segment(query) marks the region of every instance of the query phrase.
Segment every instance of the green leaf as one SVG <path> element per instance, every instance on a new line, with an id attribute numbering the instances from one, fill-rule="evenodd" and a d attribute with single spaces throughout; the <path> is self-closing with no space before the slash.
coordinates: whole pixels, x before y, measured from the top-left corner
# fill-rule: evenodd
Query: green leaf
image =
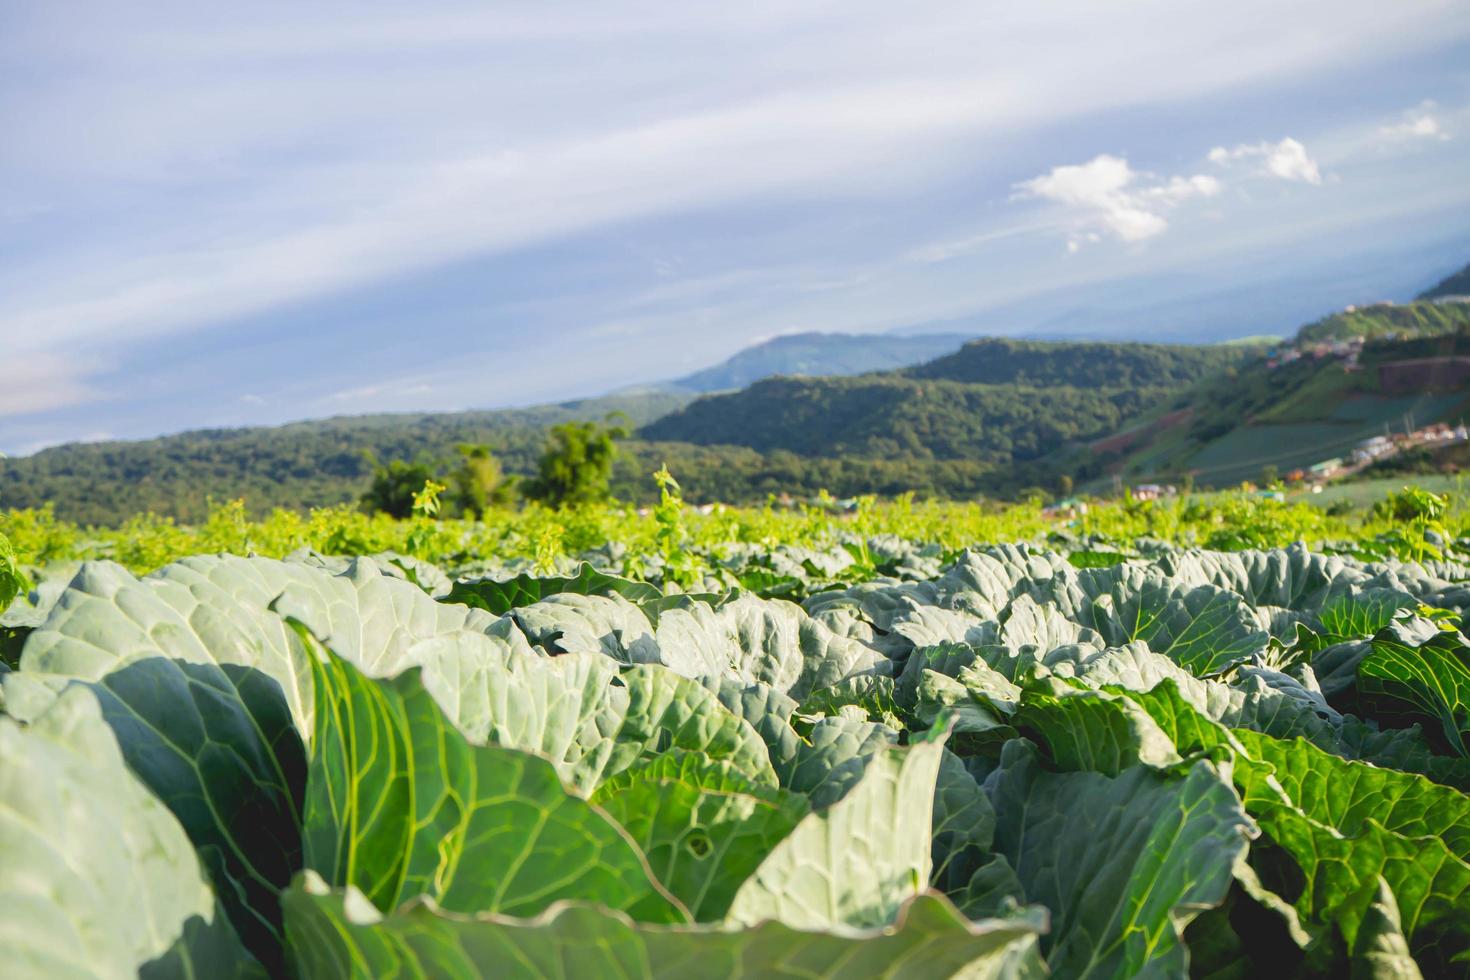
<path id="1" fill-rule="evenodd" d="M 798 708 L 799 713 L 805 715 L 834 715 L 846 708 L 857 708 L 870 720 L 898 729 L 903 729 L 902 712 L 896 701 L 895 679 L 889 676 L 877 675 L 864 675 L 844 680 L 835 685 L 818 690 L 809 695 Z"/>
<path id="2" fill-rule="evenodd" d="M 281 618 L 299 621 L 337 653 L 372 677 L 392 676 L 416 664 L 409 651 L 424 640 L 459 631 L 493 635 L 507 645 L 522 647 L 526 641 L 508 620 L 498 620 L 482 610 L 440 603 L 406 580 L 384 573 L 372 559 L 356 558 L 340 574 L 328 575 L 316 570 L 310 576 L 298 576 L 283 588 L 270 606 Z M 284 563 L 286 568 L 306 567 Z"/>
<path id="3" fill-rule="evenodd" d="M 886 746 L 871 756 L 858 783 L 838 802 L 805 818 L 773 851 L 738 891 L 727 916 L 730 922 L 747 925 L 774 918 L 795 929 L 824 929 L 842 925 L 869 928 L 891 924 L 902 905 L 925 889 L 931 877 L 931 832 L 935 787 L 946 733 L 942 730 L 905 746 Z"/>
<path id="4" fill-rule="evenodd" d="M 967 918 L 976 919 L 1010 914 L 1025 901 L 1024 891 L 1018 878 L 1005 857 L 999 854 L 989 854 L 973 870 L 967 880 L 945 893 Z"/>
<path id="5" fill-rule="evenodd" d="M 1011 603 L 1005 613 L 1005 618 L 997 637 L 998 644 L 1007 648 L 1013 656 L 1024 655 L 1039 656 L 1063 646 L 1078 645 L 1100 649 L 1105 645 L 1102 637 L 1096 631 L 1069 619 L 1054 605 L 1039 603 L 1029 595 L 1023 594 Z"/>
<path id="6" fill-rule="evenodd" d="M 1093 572 L 1106 587 L 1081 612 L 1081 621 L 1099 632 L 1108 646 L 1122 646 L 1137 640 L 1146 643 L 1152 651 L 1165 655 L 1201 678 L 1215 675 L 1265 650 L 1269 634 L 1259 628 L 1250 610 L 1237 595 L 1209 585 L 1185 587 L 1156 572 L 1131 565 Z"/>
<path id="7" fill-rule="evenodd" d="M 1395 589 L 1377 588 L 1354 593 L 1342 593 L 1326 601 L 1319 614 L 1324 632 L 1330 643 L 1372 637 L 1395 620 L 1403 610 L 1416 608 L 1418 604 L 1414 597 Z"/>
<path id="8" fill-rule="evenodd" d="M 91 684 L 128 766 L 181 823 L 203 862 L 242 941 L 265 966 L 278 972 L 281 967 L 282 930 L 279 895 L 302 865 L 301 817 L 306 775 L 305 750 L 279 686 L 262 672 L 234 665 L 216 666 L 154 658 L 135 661 Z"/>
<path id="9" fill-rule="evenodd" d="M 943 754 L 937 778 L 931 827 L 931 884 L 939 890 L 951 894 L 968 887 L 980 866 L 994 858 L 990 853 L 995 821 L 995 814 L 986 795 L 959 757 L 946 750 Z"/>
<path id="10" fill-rule="evenodd" d="M 296 726 L 310 716 L 310 707 L 295 701 L 311 684 L 295 638 L 266 606 L 274 594 L 261 581 L 289 566 L 267 560 L 203 558 L 176 563 L 141 581 L 111 563 L 87 563 L 58 598 L 44 626 L 32 634 L 23 657 L 24 670 L 6 680 L 7 701 L 26 718 L 44 710 L 52 695 L 41 689 L 60 690 L 71 678 L 90 683 L 129 767 L 178 818 L 198 852 L 242 941 L 270 969 L 280 969 L 282 936 L 278 895 L 301 865 L 300 810 L 305 778 L 304 748 Z"/>
<path id="11" fill-rule="evenodd" d="M 743 593 L 715 607 L 701 602 L 661 612 L 656 631 L 660 662 L 688 677 L 732 678 L 744 684 L 761 683 L 776 689 L 799 701 L 814 691 L 831 686 L 851 676 L 885 671 L 889 663 L 877 652 L 852 639 L 838 635 L 795 604 L 781 600 L 764 600 Z"/>
<path id="12" fill-rule="evenodd" d="M 1390 628 L 1372 640 L 1372 652 L 1359 662 L 1357 670 L 1359 692 L 1377 706 L 1395 711 L 1410 720 L 1423 720 L 1434 724 L 1448 750 L 1463 758 L 1470 758 L 1470 650 L 1457 633 L 1437 633 L 1420 645 L 1411 645 Z"/>
<path id="13" fill-rule="evenodd" d="M 298 976 L 370 979 L 398 974 L 431 977 L 522 976 L 574 979 L 612 976 L 653 980 L 755 977 L 791 980 L 860 980 L 903 977 L 1029 980 L 1046 974 L 1036 951 L 1036 937 L 1045 924 L 1037 914 L 977 923 L 967 921 L 942 899 L 921 894 L 901 908 L 892 925 L 867 930 L 805 931 L 779 921 L 766 921 L 745 930 L 713 926 L 664 927 L 639 924 L 616 912 L 594 907 L 560 904 L 535 919 L 514 919 L 501 915 L 457 916 L 417 903 L 384 917 L 356 892 L 333 892 L 308 872 L 284 897 L 293 965 Z"/>
<path id="14" fill-rule="evenodd" d="M 90 681 L 137 660 L 161 657 L 193 664 L 233 665 L 261 671 L 278 684 L 302 729 L 309 728 L 310 676 L 292 634 L 267 606 L 294 577 L 309 580 L 328 576 L 320 570 L 264 559 L 201 556 L 172 564 L 140 580 L 111 562 L 86 562 L 60 595 L 45 622 L 28 639 L 20 664 L 24 672 L 53 674 Z"/>
<path id="15" fill-rule="evenodd" d="M 413 670 L 391 680 L 372 681 L 347 662 L 319 646 L 302 625 L 294 624 L 312 656 L 319 730 L 313 735 L 304 829 L 306 866 L 338 886 L 354 885 L 382 909 L 392 909 L 410 899 L 427 895 L 449 911 L 534 915 L 560 899 L 598 902 L 646 921 L 682 921 L 686 913 L 652 881 L 646 861 L 624 832 L 595 807 L 565 790 L 551 764 L 538 756 L 497 746 L 474 746 L 451 724 Z"/>
<path id="16" fill-rule="evenodd" d="M 129 771 L 93 694 L 76 686 L 62 693 L 46 712 L 26 727 L 0 716 L 0 907 L 0 935 L 7 977 L 84 976 L 114 978 L 133 977 L 149 963 L 163 958 L 182 968 L 209 963 L 211 976 L 246 976 L 260 971 L 235 937 L 208 884 L 188 838 L 171 813 Z"/>
<path id="17" fill-rule="evenodd" d="M 1193 710 L 1169 683 L 1146 693 L 1132 693 L 1183 750 L 1221 750 L 1233 757 L 1232 774 L 1246 807 L 1273 846 L 1251 855 L 1266 887 L 1292 902 L 1306 924 L 1339 927 L 1351 948 L 1372 912 L 1379 878 L 1391 889 L 1402 918 L 1402 928 L 1422 966 L 1443 968 L 1470 949 L 1470 797 L 1420 776 L 1344 759 L 1301 739 L 1280 740 L 1245 729 L 1226 730 Z"/>
<path id="18" fill-rule="evenodd" d="M 1057 773 L 1044 770 L 1036 750 L 1020 739 L 1006 745 L 999 768 L 988 785 L 997 815 L 995 847 L 1015 869 L 1028 901 L 1044 904 L 1052 911 L 1052 930 L 1043 945 L 1053 973 L 1070 978 L 1126 976 L 1182 976 L 1188 956 L 1179 934 L 1197 913 L 1222 901 L 1254 829 L 1233 790 L 1211 763 L 1200 759 L 1179 775 L 1136 766 L 1114 777 L 1090 772 Z"/>
<path id="19" fill-rule="evenodd" d="M 597 654 L 569 654 L 553 657 L 503 646 L 490 637 L 460 631 L 414 646 L 410 656 L 424 665 L 423 682 L 453 722 L 471 742 L 496 744 L 536 753 L 554 762 L 563 779 L 587 796 L 600 781 L 646 757 L 672 748 L 697 751 L 714 759 L 731 761 L 757 783 L 776 785 L 765 742 L 754 729 L 720 705 L 717 695 L 700 683 L 662 667 L 642 664 L 620 670 L 617 662 Z"/>
<path id="20" fill-rule="evenodd" d="M 814 810 L 828 807 L 840 799 L 861 780 L 871 758 L 881 750 L 896 743 L 899 733 L 885 726 L 840 715 L 821 719 L 810 729 L 808 741 L 800 742 L 792 766 L 782 777 L 781 786 L 808 797 Z"/>
<path id="21" fill-rule="evenodd" d="M 1282 549 L 1225 552 L 1191 550 L 1164 555 L 1157 568 L 1167 576 L 1189 587 L 1206 584 L 1237 593 L 1253 608 L 1272 607 L 1311 611 L 1320 608 L 1331 592 L 1366 582 L 1370 576 L 1359 563 L 1338 556 L 1313 553 L 1303 544 L 1297 543 Z"/>
<path id="22" fill-rule="evenodd" d="M 996 706 L 1004 702 L 1002 697 L 994 694 L 998 685 L 986 685 L 973 688 L 961 680 L 924 670 L 917 685 L 917 702 L 913 711 L 914 718 L 926 726 L 933 725 L 941 718 L 953 719 L 955 734 L 965 736 L 966 742 L 999 743 L 1016 736 L 1015 730 L 1002 710 Z M 967 668 L 960 676 L 967 677 L 971 669 Z M 985 678 L 993 680 L 993 670 Z"/>
<path id="23" fill-rule="evenodd" d="M 1284 742 L 1239 729 L 1231 734 L 1245 750 L 1234 771 L 1248 809 L 1260 821 L 1263 831 L 1295 860 L 1302 878 L 1298 892 L 1298 875 L 1261 867 L 1266 886 L 1291 899 L 1305 918 L 1320 922 L 1336 920 L 1350 944 L 1355 944 L 1376 896 L 1376 882 L 1381 878 L 1391 890 L 1402 915 L 1402 928 L 1417 956 L 1442 966 L 1470 948 L 1470 797 L 1418 776 L 1342 759 L 1301 740 Z"/>
<path id="24" fill-rule="evenodd" d="M 440 602 L 461 604 L 481 609 L 498 616 L 520 607 L 531 605 L 554 594 L 572 594 L 606 596 L 619 595 L 635 603 L 660 598 L 663 594 L 653 585 L 611 575 L 598 571 L 590 563 L 582 562 L 571 576 L 538 577 L 524 573 L 507 580 L 480 579 L 455 582 Z"/>
<path id="25" fill-rule="evenodd" d="M 912 707 L 918 697 L 918 685 L 924 670 L 929 670 L 944 676 L 956 678 L 962 669 L 975 662 L 978 655 L 974 647 L 963 643 L 945 643 L 914 650 L 906 661 L 898 679 L 895 692 L 896 699 L 906 708 Z"/>
<path id="26" fill-rule="evenodd" d="M 1392 891 L 1384 880 L 1380 877 L 1374 884 L 1374 896 L 1359 932 L 1354 954 L 1353 980 L 1421 980 L 1422 974 L 1412 956 L 1402 930 L 1400 913 Z"/>
<path id="27" fill-rule="evenodd" d="M 1067 556 L 1069 563 L 1078 568 L 1104 568 L 1122 564 L 1128 560 L 1130 556 L 1117 552 L 1084 549 L 1069 552 Z"/>
<path id="28" fill-rule="evenodd" d="M 745 684 L 730 678 L 702 678 L 700 683 L 713 693 L 725 709 L 747 723 L 766 744 L 770 763 L 784 786 L 796 761 L 801 740 L 791 723 L 798 706 L 794 700 L 770 687 L 759 683 Z"/>
<path id="29" fill-rule="evenodd" d="M 1067 772 L 1084 771 L 1116 776 L 1137 765 L 1166 769 L 1182 761 L 1172 741 L 1143 708 L 1125 696 L 1075 687 L 1053 678 L 1040 678 L 1026 685 L 1019 708 L 1009 717 L 1012 726 L 1044 747 L 1056 769 Z"/>
<path id="30" fill-rule="evenodd" d="M 19 566 L 19 561 L 13 546 L 5 534 L 0 531 L 0 614 L 4 614 L 16 597 L 28 588 L 27 581 Z"/>
<path id="31" fill-rule="evenodd" d="M 675 751 L 647 760 L 603 783 L 592 798 L 639 845 L 659 881 L 690 910 L 696 922 L 722 919 L 738 889 L 780 839 L 784 838 L 809 812 L 810 806 L 802 796 L 755 783 L 730 762 L 716 762 L 696 753 Z"/>

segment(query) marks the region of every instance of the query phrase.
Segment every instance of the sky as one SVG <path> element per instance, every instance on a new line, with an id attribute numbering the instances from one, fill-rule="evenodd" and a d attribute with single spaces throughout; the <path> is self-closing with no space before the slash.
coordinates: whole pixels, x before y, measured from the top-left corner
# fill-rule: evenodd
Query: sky
<path id="1" fill-rule="evenodd" d="M 353 2 L 215 4 L 0 0 L 0 451 L 22 455 L 62 441 L 147 437 L 179 430 L 372 412 L 493 407 L 565 400 L 690 373 L 761 340 L 793 331 L 927 331 L 1201 341 L 1290 330 L 1345 303 L 1406 299 L 1470 258 L 1470 4 L 1408 0 L 1200 3 L 833 2 L 740 4 Z"/>

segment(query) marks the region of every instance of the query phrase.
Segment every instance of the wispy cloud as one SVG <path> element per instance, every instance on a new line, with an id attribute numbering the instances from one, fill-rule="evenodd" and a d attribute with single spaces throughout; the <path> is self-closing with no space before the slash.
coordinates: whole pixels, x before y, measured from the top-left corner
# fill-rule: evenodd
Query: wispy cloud
<path id="1" fill-rule="evenodd" d="M 326 395 L 322 400 L 327 403 L 336 404 L 373 403 L 396 402 L 406 398 L 434 394 L 435 388 L 432 384 L 416 379 L 401 380 L 400 379 L 339 390 Z"/>
<path id="2" fill-rule="evenodd" d="M 913 296 L 885 295 L 883 313 L 933 304 L 958 309 L 982 291 L 1022 290 L 1024 276 L 980 285 L 959 266 L 1026 243 L 1005 204 L 1016 177 L 1038 173 L 1021 192 L 1065 209 L 1073 248 L 1103 237 L 1134 243 L 1156 237 L 1196 199 L 1219 196 L 1232 175 L 1164 161 L 1152 110 L 1229 98 L 1233 91 L 1362 66 L 1363 58 L 1403 58 L 1470 33 L 1470 25 L 1439 0 L 1185 3 L 1150 0 L 1117 8 L 1079 2 L 991 7 L 942 0 L 921 18 L 878 0 L 679 8 L 638 0 L 546 10 L 442 0 L 389 9 L 334 0 L 225 6 L 161 0 L 143 12 L 128 4 L 39 4 L 0 31 L 1 188 L 0 340 L 6 361 L 0 416 L 31 416 L 105 398 L 120 406 L 141 398 L 112 367 L 153 354 L 186 332 L 199 350 L 257 316 L 294 316 L 301 331 L 340 331 L 342 345 L 360 344 L 351 324 L 327 324 L 320 311 L 341 296 L 394 292 L 417 277 L 513 254 L 544 255 L 553 242 L 589 251 L 658 225 L 651 284 L 614 275 L 584 287 L 596 304 L 565 303 L 540 336 L 547 343 L 648 306 L 686 328 L 681 357 L 770 327 L 731 314 L 709 341 L 694 314 L 715 304 L 742 313 L 740 270 L 804 268 L 748 284 L 765 295 L 764 321 L 821 326 L 874 308 L 885 261 L 916 277 Z M 373 391 L 373 378 L 423 369 L 360 358 L 326 389 L 360 394 L 334 403 L 302 395 L 299 409 L 447 398 L 436 376 L 433 392 Z M 1131 151 L 1054 169 L 1037 145 L 1064 130 L 1081 140 L 1094 125 Z M 251 375 L 218 394 L 238 416 L 283 412 L 273 378 Z M 423 330 L 461 330 L 445 351 L 492 352 L 506 340 L 489 325 L 464 326 L 452 304 Z M 1249 156 L 1265 172 L 1321 180 L 1310 156 L 1293 162 L 1276 150 Z M 549 274 L 538 298 L 527 285 L 515 300 L 549 307 L 566 298 L 566 280 Z M 607 255 L 556 271 L 593 278 Z M 321 366 L 276 363 L 271 370 L 304 378 Z M 148 398 L 166 401 L 163 380 Z"/>
<path id="3" fill-rule="evenodd" d="M 1417 107 L 1404 112 L 1401 123 L 1380 127 L 1379 134 L 1386 141 L 1397 142 L 1427 139 L 1445 141 L 1451 138 L 1450 134 L 1443 129 L 1439 119 L 1432 113 L 1437 107 L 1435 101 L 1427 100 Z"/>
<path id="4" fill-rule="evenodd" d="M 1318 164 L 1311 157 L 1302 143 L 1295 139 L 1288 137 L 1274 143 L 1268 141 L 1252 144 L 1240 144 L 1230 149 L 1220 146 L 1210 150 L 1209 159 L 1212 163 L 1222 166 L 1228 166 L 1241 161 L 1259 161 L 1260 168 L 1259 173 L 1284 180 L 1299 181 L 1314 185 L 1322 184 L 1322 176 Z"/>
<path id="5" fill-rule="evenodd" d="M 4 353 L 3 374 L 0 378 L 0 416 L 38 413 L 85 403 L 94 399 L 97 393 L 86 379 L 102 367 L 98 362 L 83 355 L 64 355 L 59 353 L 13 351 Z"/>

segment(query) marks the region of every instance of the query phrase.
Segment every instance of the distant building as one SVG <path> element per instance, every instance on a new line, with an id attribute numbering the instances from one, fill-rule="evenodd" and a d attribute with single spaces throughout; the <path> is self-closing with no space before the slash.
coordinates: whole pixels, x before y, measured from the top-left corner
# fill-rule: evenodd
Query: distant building
<path id="1" fill-rule="evenodd" d="M 1167 495 L 1173 495 L 1177 493 L 1177 489 L 1171 485 L 1150 484 L 1139 484 L 1131 489 L 1131 494 L 1135 500 L 1155 500 Z"/>

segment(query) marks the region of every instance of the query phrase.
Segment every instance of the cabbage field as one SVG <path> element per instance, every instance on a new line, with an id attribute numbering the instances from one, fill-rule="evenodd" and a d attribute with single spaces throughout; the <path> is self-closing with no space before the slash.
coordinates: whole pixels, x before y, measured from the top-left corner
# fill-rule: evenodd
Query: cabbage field
<path id="1" fill-rule="evenodd" d="M 992 514 L 859 508 L 847 518 L 745 514 L 699 520 L 670 496 L 629 541 L 571 528 L 633 515 L 530 515 L 491 544 L 488 523 L 302 524 L 301 536 L 240 518 L 200 532 L 153 526 L 110 537 L 47 526 L 44 514 L 11 515 L 18 594 L 0 619 L 0 935 L 5 977 L 966 977 L 1430 977 L 1470 975 L 1470 648 L 1470 546 L 1443 500 L 1406 493 L 1354 527 L 1271 502 L 1203 513 L 1128 505 L 1085 524 L 1024 512 L 1005 536 Z M 212 553 L 175 555 L 184 540 Z"/>

